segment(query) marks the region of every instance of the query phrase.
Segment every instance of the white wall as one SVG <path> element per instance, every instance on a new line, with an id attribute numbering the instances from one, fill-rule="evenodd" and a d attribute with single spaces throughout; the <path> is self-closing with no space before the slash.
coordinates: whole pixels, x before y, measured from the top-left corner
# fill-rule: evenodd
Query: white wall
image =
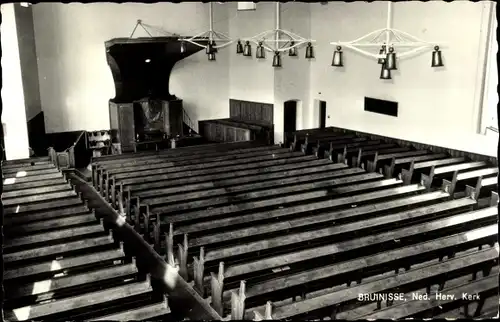
<path id="1" fill-rule="evenodd" d="M 284 102 L 290 100 L 295 100 L 299 101 L 297 105 L 297 129 L 310 128 L 310 123 L 312 119 L 309 114 L 311 102 L 309 98 L 310 72 L 310 66 L 316 62 L 305 59 L 305 45 L 297 48 L 298 53 L 298 57 L 289 57 L 287 52 L 282 54 L 282 68 L 275 68 L 274 71 L 274 137 L 276 143 L 283 142 L 284 112 Z M 293 3 L 283 3 L 281 6 L 281 28 L 306 38 L 310 38 L 311 23 L 310 16 L 310 4 L 306 3 Z"/>
<path id="2" fill-rule="evenodd" d="M 47 133 L 80 130 L 96 130 L 109 128 L 108 100 L 115 96 L 113 81 L 109 67 L 106 62 L 104 42 L 113 38 L 130 36 L 137 19 L 166 31 L 183 35 L 192 35 L 208 30 L 208 4 L 184 2 L 180 4 L 168 3 L 145 4 L 133 3 L 118 4 L 110 3 L 100 3 L 84 4 L 41 3 L 33 6 L 33 10 L 37 55 L 39 59 L 39 72 L 41 99 L 44 112 Z M 184 100 L 188 112 L 193 120 L 206 118 L 210 116 L 221 117 L 228 115 L 228 86 L 227 53 L 218 54 L 216 62 L 208 62 L 205 52 L 201 51 L 176 65 L 172 73 L 170 91 Z M 228 31 L 225 5 L 214 5 L 215 21 L 222 21 L 215 24 L 215 28 L 223 33 Z M 139 26 L 134 36 L 148 36 Z M 163 35 L 152 30 L 153 36 Z"/>
<path id="3" fill-rule="evenodd" d="M 26 120 L 30 120 L 42 111 L 41 106 L 39 85 L 38 72 L 38 67 L 35 42 L 33 21 L 32 6 L 24 7 L 17 3 L 14 4 L 15 11 L 17 32 L 19 44 L 19 53 L 21 64 L 23 88 L 24 93 L 26 116 Z"/>
<path id="4" fill-rule="evenodd" d="M 14 4 L 0 4 L 1 15 L 2 13 L 1 36 L 2 55 L 1 60 L 3 85 L 2 83 L 1 95 L 3 106 L 1 119 L 4 124 L 4 136 L 6 160 L 20 159 L 29 157 L 29 149 L 24 97 L 18 37 L 17 38 Z"/>
<path id="5" fill-rule="evenodd" d="M 327 5 L 311 4 L 311 36 L 318 41 L 316 60 L 311 66 L 311 100 L 318 99 L 327 101 L 327 125 L 335 126 L 478 153 L 496 155 L 496 144 L 477 134 L 480 87 L 478 82 L 483 74 L 482 66 L 487 33 L 484 24 L 488 4 L 484 2 L 457 1 L 449 3 L 439 1 L 425 2 L 408 1 L 393 3 L 393 27 L 402 30 L 425 40 L 443 42 L 444 70 L 430 68 L 431 52 L 399 62 L 399 70 L 393 73 L 393 81 L 379 81 L 380 66 L 373 60 L 345 50 L 344 68 L 336 69 L 330 66 L 334 48 L 328 43 L 332 41 L 350 41 L 386 25 L 387 2 L 355 2 L 349 3 L 331 2 Z M 399 117 L 395 118 L 363 111 L 363 101 L 365 96 L 391 100 L 399 102 Z"/>
<path id="6" fill-rule="evenodd" d="M 227 49 L 229 56 L 229 71 L 230 77 L 229 94 L 230 98 L 235 99 L 274 104 L 274 69 L 272 66 L 272 53 L 266 52 L 266 59 L 255 59 L 256 47 L 252 42 L 252 57 L 246 57 L 241 54 L 236 54 L 236 44 Z M 258 3 L 255 11 L 236 11 L 237 3 L 227 3 L 229 11 L 229 17 L 230 37 L 235 39 L 252 37 L 264 31 L 275 29 L 275 24 L 274 3 L 270 2 L 262 2 Z"/>

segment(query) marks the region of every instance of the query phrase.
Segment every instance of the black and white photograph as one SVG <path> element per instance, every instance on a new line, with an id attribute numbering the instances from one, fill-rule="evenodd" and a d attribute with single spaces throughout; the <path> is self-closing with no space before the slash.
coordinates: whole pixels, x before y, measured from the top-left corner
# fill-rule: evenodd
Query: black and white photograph
<path id="1" fill-rule="evenodd" d="M 198 2 L 5 2 L 0 5 L 1 76 L 0 185 L 2 272 L 1 321 L 193 321 L 478 319 L 499 319 L 499 166 L 497 2 L 493 1 L 376 1 Z"/>

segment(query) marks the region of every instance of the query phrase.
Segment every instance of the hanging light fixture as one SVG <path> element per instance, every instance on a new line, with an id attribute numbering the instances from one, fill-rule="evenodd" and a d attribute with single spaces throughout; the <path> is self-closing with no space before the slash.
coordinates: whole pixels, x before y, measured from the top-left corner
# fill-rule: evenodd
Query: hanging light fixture
<path id="1" fill-rule="evenodd" d="M 180 52 L 183 53 L 186 51 L 186 45 L 184 41 L 182 41 L 180 45 Z"/>
<path id="2" fill-rule="evenodd" d="M 332 66 L 335 67 L 343 67 L 343 58 L 342 47 L 337 45 L 336 50 L 333 55 L 332 62 Z"/>
<path id="3" fill-rule="evenodd" d="M 292 41 L 290 43 L 291 48 L 289 49 L 288 54 L 291 57 L 296 57 L 297 55 L 297 47 L 294 47 L 295 43 L 296 42 Z"/>
<path id="4" fill-rule="evenodd" d="M 236 52 L 238 54 L 242 54 L 243 52 L 243 46 L 241 42 L 241 40 L 239 40 L 237 41 Z"/>
<path id="5" fill-rule="evenodd" d="M 305 58 L 308 59 L 313 59 L 314 57 L 314 53 L 313 48 L 311 42 L 308 42 L 306 49 L 306 53 Z"/>
<path id="6" fill-rule="evenodd" d="M 386 45 L 383 45 L 379 52 L 379 56 L 382 57 L 386 54 Z M 385 61 L 384 58 L 379 58 L 378 60 L 378 64 L 384 64 Z"/>
<path id="7" fill-rule="evenodd" d="M 245 44 L 243 54 L 243 56 L 249 56 L 253 55 L 251 53 L 251 46 L 249 41 L 246 41 Z"/>
<path id="8" fill-rule="evenodd" d="M 390 70 L 397 70 L 396 59 L 396 53 L 394 52 L 394 48 L 391 46 L 389 49 L 389 51 L 386 56 L 385 64 L 387 69 Z"/>
<path id="9" fill-rule="evenodd" d="M 278 67 L 282 67 L 281 60 L 280 52 L 279 51 L 275 51 L 274 55 L 273 60 L 272 66 L 278 68 Z"/>
<path id="10" fill-rule="evenodd" d="M 434 49 L 434 50 L 432 53 L 432 60 L 431 67 L 443 67 L 444 65 L 442 59 L 442 55 L 440 49 L 439 51 L 439 46 L 435 46 Z"/>
<path id="11" fill-rule="evenodd" d="M 386 70 L 393 70 L 397 69 L 395 48 L 397 48 L 398 53 L 396 58 L 401 59 L 428 49 L 434 47 L 436 42 L 432 43 L 424 41 L 414 36 L 402 31 L 392 28 L 391 24 L 392 2 L 387 1 L 387 18 L 386 27 L 371 32 L 355 40 L 347 42 L 331 42 L 332 45 L 345 47 L 364 55 L 376 59 L 379 64 L 385 64 Z M 436 59 L 435 63 L 439 63 L 439 54 L 435 50 L 436 54 L 433 53 L 433 66 L 434 64 L 434 56 Z M 368 51 L 372 48 L 381 48 L 378 54 Z M 390 49 L 386 52 L 388 45 Z"/>
<path id="12" fill-rule="evenodd" d="M 388 80 L 392 79 L 391 74 L 391 70 L 387 68 L 386 67 L 386 60 L 383 58 L 382 57 L 383 63 L 382 61 L 381 68 L 380 79 L 387 80 Z"/>
<path id="13" fill-rule="evenodd" d="M 306 39 L 287 30 L 280 29 L 280 7 L 281 3 L 276 1 L 275 11 L 276 17 L 276 21 L 275 29 L 266 31 L 245 40 L 247 44 L 253 43 L 259 46 L 261 45 L 265 51 L 274 52 L 273 61 L 273 66 L 277 67 L 281 67 L 281 55 L 276 55 L 276 53 L 288 52 L 289 56 L 296 56 L 298 47 L 307 43 L 306 58 L 314 58 L 314 54 L 312 44 L 315 41 L 311 39 Z M 244 54 L 246 57 L 251 55 L 245 55 L 245 49 Z M 250 53 L 249 49 L 248 53 Z"/>
<path id="14" fill-rule="evenodd" d="M 257 59 L 261 59 L 265 58 L 265 50 L 261 42 L 260 42 L 258 46 L 257 45 L 256 53 L 256 57 Z"/>
<path id="15" fill-rule="evenodd" d="M 231 45 L 234 41 L 228 36 L 220 32 L 214 30 L 213 25 L 213 2 L 209 2 L 209 30 L 201 33 L 190 38 L 179 38 L 180 41 L 188 42 L 200 47 L 205 48 L 208 56 L 209 60 L 214 61 L 215 59 L 215 53 L 217 53 L 219 48 L 223 48 Z M 222 44 L 218 45 L 217 46 L 216 42 L 216 41 Z"/>

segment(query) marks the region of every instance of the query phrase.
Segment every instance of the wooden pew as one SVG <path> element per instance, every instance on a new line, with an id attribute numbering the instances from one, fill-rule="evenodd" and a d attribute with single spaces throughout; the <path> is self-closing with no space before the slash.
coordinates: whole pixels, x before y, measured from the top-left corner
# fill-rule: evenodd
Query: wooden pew
<path id="1" fill-rule="evenodd" d="M 304 154 L 311 154 L 314 144 L 319 145 L 323 144 L 327 144 L 333 141 L 339 144 L 346 144 L 352 142 L 358 142 L 355 140 L 359 138 L 354 135 L 350 134 L 351 135 L 340 135 L 342 136 L 337 135 L 325 137 L 316 138 L 307 136 L 306 137 L 303 144 L 301 144 L 300 149 Z"/>
<path id="2" fill-rule="evenodd" d="M 483 305 L 485 300 L 498 294 L 498 265 L 491 275 L 459 286 L 443 289 L 442 293 L 448 296 L 431 301 L 415 299 L 396 306 L 390 306 L 371 314 L 361 316 L 358 318 L 381 319 L 402 319 L 425 313 L 431 311 L 437 312 L 444 307 L 450 307 L 450 304 L 455 306 L 460 306 L 464 307 L 465 318 L 478 318 L 481 314 Z M 463 294 L 477 294 L 477 300 L 466 300 L 465 305 L 461 303 Z M 474 303 L 478 303 L 474 312 L 469 312 L 468 307 Z M 429 294 L 432 299 L 435 295 Z"/>
<path id="3" fill-rule="evenodd" d="M 352 156 L 351 161 L 351 167 L 358 167 L 365 168 L 365 162 L 371 157 L 375 158 L 380 154 L 393 154 L 397 153 L 410 152 L 412 149 L 405 147 L 383 148 L 383 149 L 378 148 L 371 147 L 363 149 L 361 148 L 357 149 L 357 156 Z"/>
<path id="4" fill-rule="evenodd" d="M 413 156 L 398 158 L 395 157 L 391 159 L 391 163 L 384 165 L 384 173 L 387 178 L 392 177 L 395 173 L 396 169 L 402 167 L 402 165 L 416 162 L 419 163 L 425 161 L 440 160 L 445 158 L 449 155 L 443 153 L 437 154 L 432 153 L 432 154 L 423 155 L 417 156 Z"/>
<path id="5" fill-rule="evenodd" d="M 16 197 L 17 198 L 10 198 L 3 201 L 4 206 L 7 207 L 15 205 L 27 204 L 31 204 L 41 202 L 53 200 L 62 200 L 66 198 L 72 198 L 77 197 L 77 193 L 71 189 L 64 191 L 60 191 L 47 193 Z"/>
<path id="6" fill-rule="evenodd" d="M 380 168 L 380 163 L 384 163 L 384 161 L 392 160 L 394 158 L 401 158 L 414 157 L 421 156 L 429 154 L 429 151 L 425 150 L 416 150 L 412 151 L 402 152 L 383 154 L 383 153 L 376 152 L 373 160 L 367 160 L 367 171 L 371 172 L 375 172 Z"/>
<path id="7" fill-rule="evenodd" d="M 351 148 L 359 148 L 369 146 L 373 146 L 383 144 L 382 140 L 369 140 L 363 137 L 353 139 L 353 142 L 346 144 L 334 144 L 334 142 L 330 142 L 329 146 L 323 146 L 318 149 L 318 147 L 313 148 L 313 152 L 318 151 L 317 154 L 318 157 L 322 157 L 337 162 L 337 158 L 335 157 L 336 151 L 345 151 Z"/>
<path id="8" fill-rule="evenodd" d="M 258 174 L 246 176 L 240 176 L 237 172 L 228 179 L 220 178 L 211 178 L 212 180 L 205 180 L 198 183 L 179 185 L 168 185 L 164 188 L 142 189 L 131 189 L 131 197 L 138 197 L 142 198 L 163 195 L 176 194 L 201 190 L 226 187 L 257 182 L 262 183 L 290 177 L 294 177 L 298 180 L 306 180 L 309 176 L 313 177 L 318 176 L 326 176 L 333 175 L 333 170 L 346 169 L 346 165 L 326 162 L 327 163 L 317 163 L 305 168 L 293 169 L 265 174 Z M 364 170 L 358 169 L 351 169 L 349 174 L 361 173 Z M 214 179 L 221 179 L 219 180 L 213 180 Z"/>
<path id="9" fill-rule="evenodd" d="M 336 188 L 332 192 L 331 188 L 324 189 L 292 195 L 277 196 L 275 195 L 287 190 L 276 191 L 276 189 L 261 194 L 249 195 L 248 198 L 228 200 L 230 198 L 221 198 L 221 201 L 213 200 L 206 202 L 192 202 L 190 203 L 159 207 L 153 210 L 155 213 L 162 214 L 161 218 L 169 223 L 189 222 L 203 218 L 214 218 L 221 215 L 228 216 L 234 212 L 246 211 L 250 210 L 254 211 L 260 208 L 267 208 L 278 207 L 285 203 L 294 203 L 296 204 L 308 201 L 330 199 L 334 196 L 338 196 L 358 192 L 367 191 L 371 191 L 400 185 L 402 182 L 395 179 L 389 179 Z M 269 199 L 254 201 L 246 201 L 251 197 L 262 198 L 264 194 L 274 199 Z M 207 204 L 218 205 L 218 207 L 208 210 L 193 210 L 208 207 Z M 168 213 L 172 214 L 168 216 L 163 215 Z M 188 209 L 192 210 L 189 212 L 185 211 Z"/>
<path id="10" fill-rule="evenodd" d="M 332 318 L 335 318 L 336 310 L 332 307 L 337 306 L 356 299 L 359 294 L 388 293 L 392 291 L 410 290 L 420 284 L 436 284 L 440 278 L 460 275 L 468 273 L 472 271 L 477 271 L 479 265 L 493 267 L 499 253 L 494 248 L 486 250 L 478 251 L 469 255 L 457 258 L 453 258 L 433 265 L 413 270 L 383 279 L 354 286 L 350 288 L 348 293 L 344 291 L 334 292 L 286 305 L 274 308 L 271 315 L 273 319 L 281 319 L 297 317 L 307 313 L 320 310 L 329 310 Z M 327 315 L 325 311 L 321 314 Z"/>
<path id="11" fill-rule="evenodd" d="M 487 162 L 481 161 L 473 162 L 461 163 L 453 165 L 441 166 L 442 167 L 431 166 L 430 172 L 428 175 L 421 173 L 421 184 L 428 188 L 431 187 L 435 177 L 448 177 L 452 176 L 455 172 L 459 172 L 472 170 L 488 166 Z"/>
<path id="12" fill-rule="evenodd" d="M 347 163 L 348 158 L 358 154 L 359 157 L 359 151 L 361 148 L 363 152 L 373 151 L 396 148 L 399 151 L 400 148 L 395 144 L 391 143 L 386 143 L 382 142 L 379 144 L 372 145 L 353 147 L 343 147 L 343 152 L 339 153 L 340 152 L 332 152 L 330 155 L 330 160 L 341 163 Z M 340 150 L 342 149 L 337 149 Z"/>
<path id="13" fill-rule="evenodd" d="M 370 219 L 364 220 L 322 228 L 309 230 L 302 232 L 288 233 L 287 235 L 250 241 L 242 244 L 230 245 L 225 246 L 212 250 L 206 250 L 210 245 L 205 248 L 205 267 L 211 261 L 224 261 L 225 265 L 229 265 L 233 262 L 232 258 L 238 258 L 237 262 L 241 262 L 241 258 L 248 260 L 255 258 L 257 253 L 263 253 L 261 252 L 276 254 L 295 249 L 302 249 L 301 244 L 314 245 L 330 244 L 334 241 L 349 240 L 354 236 L 358 238 L 378 232 L 385 232 L 399 227 L 404 223 L 411 223 L 449 216 L 450 213 L 456 213 L 462 211 L 471 210 L 475 202 L 469 198 L 465 198 L 428 206 Z"/>
<path id="14" fill-rule="evenodd" d="M 331 222 L 340 223 L 350 221 L 359 217 L 369 218 L 388 211 L 394 211 L 431 204 L 447 199 L 450 195 L 442 191 L 438 191 L 406 197 L 406 193 L 402 193 L 396 188 L 357 195 L 356 202 L 367 204 L 358 206 L 348 197 L 338 198 L 335 204 L 330 203 L 328 208 L 318 203 L 311 204 L 306 208 L 302 206 L 289 207 L 267 212 L 255 213 L 248 215 L 183 226 L 175 230 L 175 235 L 190 234 L 189 246 L 204 246 L 210 244 L 216 244 L 220 239 L 228 243 L 235 239 L 243 240 L 246 238 L 272 234 L 290 230 L 295 227 L 310 227 L 321 226 Z M 395 199 L 386 200 L 388 193 Z M 350 206 L 352 209 L 336 209 Z M 382 202 L 370 203 L 378 200 L 383 200 Z"/>
<path id="15" fill-rule="evenodd" d="M 347 134 L 335 132 L 324 131 L 322 132 L 310 133 L 306 133 L 302 135 L 295 135 L 293 141 L 290 146 L 291 151 L 296 151 L 300 148 L 302 144 L 307 144 L 312 141 L 323 138 L 328 138 L 328 137 L 332 138 L 339 137 L 344 136 L 342 137 L 348 138 L 345 136 L 348 136 L 352 138 L 357 137 L 353 134 Z"/>
<path id="16" fill-rule="evenodd" d="M 336 284 L 340 284 L 344 281 L 348 287 L 355 282 L 360 282 L 370 277 L 393 271 L 400 271 L 406 267 L 431 260 L 442 258 L 444 254 L 448 254 L 477 247 L 484 244 L 495 243 L 496 233 L 490 227 L 471 230 L 454 235 L 444 237 L 405 247 L 398 248 L 329 265 L 310 270 L 303 271 L 255 283 L 247 283 L 245 295 L 246 302 L 259 305 L 263 300 L 272 298 L 279 300 L 289 298 L 295 294 L 307 294 L 306 290 L 312 293 L 315 289 L 324 288 Z M 326 281 L 321 286 L 316 281 Z M 474 236 L 470 239 L 466 238 L 467 234 Z M 363 266 L 364 274 L 358 269 Z M 227 290 L 225 296 L 226 297 L 231 290 Z"/>
<path id="17" fill-rule="evenodd" d="M 171 312 L 168 303 L 167 297 L 165 296 L 162 302 L 152 304 L 142 307 L 111 314 L 92 319 L 91 321 L 145 321 L 160 317 L 168 314 Z"/>
<path id="18" fill-rule="evenodd" d="M 414 172 L 420 172 L 427 168 L 431 168 L 432 166 L 436 167 L 455 164 L 462 163 L 466 161 L 466 159 L 462 157 L 456 158 L 450 158 L 439 160 L 434 160 L 422 162 L 411 162 L 409 169 L 401 169 L 401 178 L 405 184 L 411 184 Z"/>
<path id="19" fill-rule="evenodd" d="M 443 187 L 449 191 L 449 193 L 453 196 L 457 188 L 457 185 L 461 185 L 465 187 L 470 180 L 476 180 L 479 178 L 491 176 L 495 175 L 495 179 L 498 174 L 498 166 L 493 168 L 488 168 L 477 170 L 465 172 L 461 172 L 455 171 L 453 174 L 451 181 L 443 179 Z"/>
<path id="20" fill-rule="evenodd" d="M 332 131 L 331 131 L 331 127 L 327 127 L 327 128 L 306 129 L 293 132 L 289 132 L 285 133 L 284 142 L 283 146 L 285 147 L 289 147 L 290 146 L 292 142 L 294 142 L 296 136 L 301 137 L 302 137 L 309 133 L 311 134 L 325 132 L 334 132 Z"/>
<path id="21" fill-rule="evenodd" d="M 32 164 L 34 165 L 28 164 L 23 166 L 13 167 L 7 167 L 3 166 L 2 169 L 2 173 L 7 174 L 16 173 L 22 171 L 27 171 L 25 172 L 40 170 L 48 170 L 57 169 L 53 163 L 49 162 L 47 163 L 42 163 Z"/>
<path id="22" fill-rule="evenodd" d="M 260 279 L 265 271 L 269 272 L 272 269 L 284 266 L 292 267 L 295 265 L 309 261 L 312 265 L 322 257 L 335 255 L 335 258 L 339 258 L 342 253 L 355 252 L 358 257 L 365 253 L 369 254 L 376 250 L 389 249 L 417 243 L 439 236 L 446 236 L 452 231 L 462 230 L 466 224 L 471 228 L 484 226 L 486 224 L 494 224 L 499 210 L 495 207 L 490 207 L 484 209 L 447 217 L 446 220 L 440 219 L 427 222 L 389 231 L 335 244 L 330 244 L 275 256 L 268 257 L 264 259 L 241 263 L 237 263 L 227 268 L 224 274 L 226 280 L 233 279 L 240 279 L 244 278 L 248 280 L 252 277 L 260 275 Z M 397 243 L 393 242 L 397 239 Z"/>
<path id="23" fill-rule="evenodd" d="M 145 281 L 137 282 L 97 291 L 58 300 L 48 303 L 43 303 L 20 308 L 5 312 L 6 319 L 10 321 L 21 321 L 45 318 L 58 313 L 66 312 L 96 305 L 107 302 L 122 300 L 135 296 L 137 296 L 151 292 L 152 288 L 148 277 Z"/>
<path id="24" fill-rule="evenodd" d="M 478 200 L 482 195 L 483 197 L 486 193 L 490 193 L 494 190 L 498 190 L 498 177 L 494 177 L 484 178 L 480 176 L 477 181 L 476 187 L 472 187 L 468 185 L 466 185 L 466 195 L 470 196 L 476 200 Z"/>
<path id="25" fill-rule="evenodd" d="M 36 189 L 42 187 L 48 187 L 54 185 L 59 185 L 64 184 L 67 182 L 62 175 L 54 179 L 49 179 L 38 181 L 26 182 L 20 183 L 13 179 L 5 179 L 3 188 L 5 192 L 10 192 L 23 190 L 28 189 Z"/>
<path id="26" fill-rule="evenodd" d="M 35 188 L 22 189 L 15 191 L 8 191 L 2 193 L 2 198 L 3 200 L 11 198 L 16 198 L 36 195 L 39 194 L 44 194 L 49 193 L 66 191 L 72 189 L 71 185 L 65 182 L 63 183 L 47 186 Z"/>
<path id="27" fill-rule="evenodd" d="M 75 203 L 74 205 L 71 205 L 65 208 L 57 209 L 51 209 L 42 211 L 38 211 L 35 213 L 12 213 L 11 215 L 4 218 L 4 226 L 9 227 L 23 225 L 31 223 L 38 221 L 47 220 L 62 220 L 62 218 L 65 218 L 87 214 L 89 213 L 88 207 L 83 204 L 79 203 Z"/>
<path id="28" fill-rule="evenodd" d="M 19 205 L 17 204 L 4 208 L 4 216 L 8 217 L 9 216 L 17 216 L 22 213 L 29 213 L 57 208 L 68 207 L 73 206 L 82 205 L 83 201 L 79 198 L 75 197 L 76 198 L 68 198 L 60 200 L 46 201 L 34 204 Z"/>
<path id="29" fill-rule="evenodd" d="M 304 156 L 301 153 L 295 157 L 291 158 L 270 160 L 246 165 L 237 165 L 229 167 L 217 168 L 205 170 L 206 169 L 186 172 L 182 172 L 133 178 L 124 179 L 120 181 L 120 190 L 121 192 L 125 191 L 126 187 L 130 185 L 140 185 L 153 188 L 154 187 L 163 187 L 166 180 L 167 181 L 186 182 L 185 178 L 191 180 L 190 182 L 198 182 L 199 178 L 202 177 L 212 176 L 216 178 L 221 178 L 225 175 L 230 177 L 234 177 L 236 172 L 245 171 L 249 174 L 252 173 L 263 173 L 274 172 L 278 169 L 283 169 L 283 167 L 289 167 L 293 166 L 295 168 L 306 167 L 307 161 L 311 162 L 314 160 L 318 160 L 313 156 Z M 111 178 L 112 187 L 115 187 L 114 178 Z"/>

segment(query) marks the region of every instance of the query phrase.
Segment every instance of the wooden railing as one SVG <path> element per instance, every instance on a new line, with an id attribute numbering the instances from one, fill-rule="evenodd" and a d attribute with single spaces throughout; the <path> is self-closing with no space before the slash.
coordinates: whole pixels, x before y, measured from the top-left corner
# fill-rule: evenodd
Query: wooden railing
<path id="1" fill-rule="evenodd" d="M 189 116 L 184 108 L 183 109 L 183 122 L 189 126 L 192 130 L 198 133 L 198 131 L 197 124 L 194 122 L 192 120 Z"/>

